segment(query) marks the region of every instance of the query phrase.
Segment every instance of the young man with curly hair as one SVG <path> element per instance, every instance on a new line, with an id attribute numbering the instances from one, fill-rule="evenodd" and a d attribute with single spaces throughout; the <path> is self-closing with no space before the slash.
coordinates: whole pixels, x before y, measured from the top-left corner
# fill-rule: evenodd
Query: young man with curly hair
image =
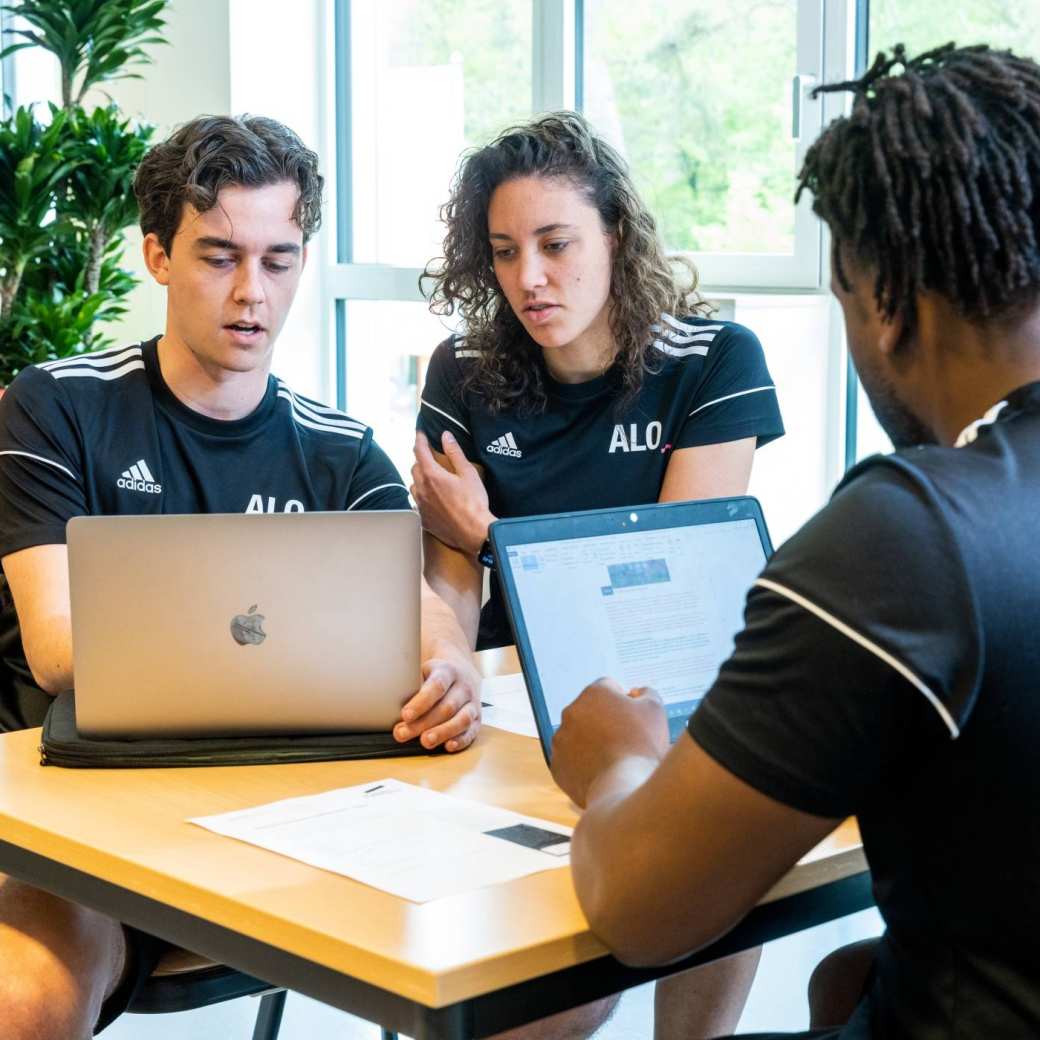
<path id="1" fill-rule="evenodd" d="M 320 220 L 322 182 L 316 158 L 287 127 L 266 118 L 203 117 L 186 124 L 145 156 L 135 178 L 148 270 L 168 292 L 165 333 L 141 344 L 32 366 L 19 374 L 0 402 L 0 558 L 4 571 L 0 645 L 6 679 L 0 690 L 0 731 L 40 725 L 52 695 L 74 686 L 65 523 L 76 515 L 248 512 L 258 508 L 293 511 L 410 508 L 402 480 L 365 425 L 294 391 L 270 373 L 274 346 L 298 287 L 309 240 Z M 0 875 L 0 996 L 5 1040 L 84 1040 L 123 1010 L 155 964 L 165 944 L 101 915 Z M 422 583 L 423 682 L 403 711 L 394 736 L 455 752 L 471 744 L 479 727 L 479 683 L 465 639 L 449 608 Z"/>

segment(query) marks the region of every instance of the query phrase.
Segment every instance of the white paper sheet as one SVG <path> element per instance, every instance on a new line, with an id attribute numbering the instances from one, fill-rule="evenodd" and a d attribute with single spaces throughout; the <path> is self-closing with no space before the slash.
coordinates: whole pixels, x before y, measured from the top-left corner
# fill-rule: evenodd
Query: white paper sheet
<path id="1" fill-rule="evenodd" d="M 202 827 L 348 877 L 415 902 L 423 902 L 569 865 L 570 828 L 385 778 L 363 785 L 277 802 L 228 813 L 188 820 Z M 547 852 L 533 847 L 549 843 Z M 509 830 L 503 837 L 488 833 Z M 553 843 L 555 834 L 567 840 Z"/>
<path id="2" fill-rule="evenodd" d="M 482 724 L 537 738 L 538 734 L 526 687 L 522 673 L 484 678 L 481 687 L 482 713 Z"/>

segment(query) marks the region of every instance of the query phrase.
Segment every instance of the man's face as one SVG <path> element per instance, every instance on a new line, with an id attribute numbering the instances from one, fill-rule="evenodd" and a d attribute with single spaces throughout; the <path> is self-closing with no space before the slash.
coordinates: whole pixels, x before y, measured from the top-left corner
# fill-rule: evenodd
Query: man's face
<path id="1" fill-rule="evenodd" d="M 233 186 L 220 190 L 216 205 L 202 214 L 187 204 L 168 254 L 151 234 L 146 239 L 146 254 L 153 276 L 168 289 L 167 335 L 192 353 L 200 365 L 213 373 L 267 370 L 272 351 L 295 295 L 305 259 L 302 231 L 292 217 L 299 190 L 291 181 L 256 188 Z"/>
<path id="2" fill-rule="evenodd" d="M 877 420 L 897 449 L 937 443 L 936 435 L 915 412 L 908 400 L 911 383 L 906 374 L 908 368 L 906 352 L 914 349 L 912 343 L 902 342 L 903 328 L 901 321 L 891 322 L 885 320 L 874 297 L 874 280 L 844 256 L 842 264 L 850 289 L 842 288 L 832 260 L 831 289 L 842 307 L 849 351 Z"/>

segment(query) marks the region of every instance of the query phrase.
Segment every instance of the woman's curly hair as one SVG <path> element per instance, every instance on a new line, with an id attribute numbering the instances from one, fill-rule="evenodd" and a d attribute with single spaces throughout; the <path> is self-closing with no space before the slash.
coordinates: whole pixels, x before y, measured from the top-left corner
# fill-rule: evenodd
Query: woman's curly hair
<path id="1" fill-rule="evenodd" d="M 434 283 L 428 299 L 433 313 L 462 316 L 468 349 L 479 353 L 461 389 L 477 393 L 492 413 L 514 408 L 522 414 L 544 411 L 547 401 L 540 347 L 530 338 L 500 289 L 494 272 L 487 217 L 491 196 L 504 181 L 527 176 L 565 179 L 581 191 L 599 213 L 605 231 L 616 236 L 610 291 L 610 327 L 617 347 L 616 362 L 622 384 L 621 405 L 630 402 L 657 361 L 649 352 L 655 325 L 663 312 L 678 314 L 711 313 L 711 307 L 697 293 L 697 273 L 689 261 L 677 258 L 688 272 L 687 285 L 680 284 L 665 254 L 655 222 L 637 194 L 623 157 L 593 132 L 584 118 L 575 112 L 559 112 L 506 130 L 488 145 L 465 155 L 453 182 L 450 199 L 440 211 L 447 228 L 443 257 L 430 261 L 419 281 Z"/>

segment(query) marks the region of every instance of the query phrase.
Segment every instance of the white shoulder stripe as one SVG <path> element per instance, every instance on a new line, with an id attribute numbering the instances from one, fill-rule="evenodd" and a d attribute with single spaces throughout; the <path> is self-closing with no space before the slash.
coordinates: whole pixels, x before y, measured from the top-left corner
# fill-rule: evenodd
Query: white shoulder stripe
<path id="1" fill-rule="evenodd" d="M 144 360 L 140 358 L 115 369 L 105 369 L 74 367 L 70 368 L 61 368 L 49 371 L 54 379 L 78 377 L 84 377 L 107 381 L 119 378 L 137 370 L 143 370 L 145 366 Z"/>
<path id="2" fill-rule="evenodd" d="M 39 367 L 49 371 L 59 368 L 82 366 L 103 368 L 110 367 L 128 359 L 142 356 L 142 350 L 140 346 L 135 346 L 128 348 L 118 348 L 111 350 L 85 354 L 80 354 L 41 363 Z"/>
<path id="3" fill-rule="evenodd" d="M 321 424 L 334 428 L 346 429 L 359 431 L 363 434 L 367 427 L 363 423 L 350 419 L 343 413 L 335 412 L 331 415 L 321 414 L 314 409 L 306 405 L 300 398 L 287 388 L 277 390 L 277 396 L 288 401 L 295 415 L 301 415 Z"/>
<path id="4" fill-rule="evenodd" d="M 74 480 L 78 480 L 75 474 L 65 466 L 53 460 L 28 452 L 13 450 L 4 450 L 0 452 L 0 456 L 6 456 L 6 455 L 26 457 L 46 464 L 62 471 Z"/>
<path id="5" fill-rule="evenodd" d="M 400 488 L 407 493 L 407 489 L 402 483 L 393 482 L 377 486 L 367 491 L 360 496 L 347 506 L 347 511 L 352 510 L 357 504 L 376 492 L 388 488 Z"/>
<path id="6" fill-rule="evenodd" d="M 474 350 L 468 350 L 456 349 L 454 356 L 457 358 L 476 358 L 481 357 L 483 352 Z"/>
<path id="7" fill-rule="evenodd" d="M 658 339 L 653 341 L 653 346 L 660 351 L 674 357 L 683 357 L 691 355 L 707 356 L 709 350 L 708 346 L 703 345 L 687 346 L 683 347 L 673 346 Z"/>
<path id="8" fill-rule="evenodd" d="M 427 401 L 424 397 L 420 397 L 420 404 L 440 414 L 449 420 L 469 435 L 470 431 L 458 419 Z"/>
<path id="9" fill-rule="evenodd" d="M 698 413 L 704 409 L 725 401 L 750 394 L 765 391 L 775 390 L 775 386 L 771 384 L 733 393 L 710 401 L 700 406 L 689 413 L 688 417 Z"/>
<path id="10" fill-rule="evenodd" d="M 311 421 L 299 413 L 293 407 L 292 412 L 293 421 L 298 425 L 321 432 L 328 433 L 332 433 L 357 439 L 362 439 L 364 436 L 364 430 L 349 429 Z"/>
<path id="11" fill-rule="evenodd" d="M 720 331 L 726 327 L 724 323 L 714 323 L 699 325 L 692 325 L 682 321 L 670 314 L 663 312 L 661 315 L 661 320 L 676 330 L 683 333 L 688 333 L 692 331 L 712 331 L 716 332 Z"/>
<path id="12" fill-rule="evenodd" d="M 671 342 L 683 342 L 696 339 L 709 342 L 724 330 L 724 326 L 718 325 L 683 326 L 682 331 L 656 323 L 651 325 L 651 331 L 667 338 Z"/>
<path id="13" fill-rule="evenodd" d="M 913 672 L 904 664 L 868 638 L 850 627 L 828 612 L 799 594 L 769 579 L 759 578 L 754 584 L 772 591 L 790 600 L 821 619 L 835 629 L 873 654 L 896 671 L 921 693 L 935 709 L 948 729 L 953 740 L 959 737 L 959 728 L 946 707 L 931 689 Z"/>
<path id="14" fill-rule="evenodd" d="M 698 331 L 687 334 L 679 334 L 667 329 L 662 330 L 660 326 L 652 326 L 651 330 L 672 344 L 698 343 L 710 345 L 719 333 L 715 331 Z"/>
<path id="15" fill-rule="evenodd" d="M 276 377 L 276 381 L 279 391 L 287 392 L 295 402 L 305 413 L 323 421 L 328 420 L 334 420 L 345 421 L 363 429 L 367 428 L 364 423 L 352 419 L 344 412 L 301 394 L 294 390 L 282 380 Z"/>

